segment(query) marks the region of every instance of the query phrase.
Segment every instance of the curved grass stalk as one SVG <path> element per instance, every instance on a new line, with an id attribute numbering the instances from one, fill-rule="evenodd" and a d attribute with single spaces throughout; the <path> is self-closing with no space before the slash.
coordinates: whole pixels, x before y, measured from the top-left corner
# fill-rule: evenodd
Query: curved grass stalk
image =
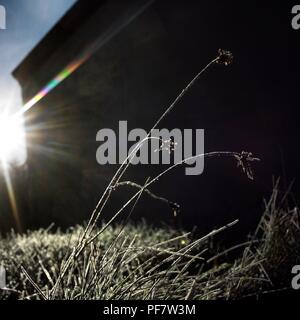
<path id="1" fill-rule="evenodd" d="M 232 62 L 232 57 L 231 53 L 220 49 L 218 52 L 218 56 L 212 60 L 199 72 L 196 75 L 187 85 L 159 118 L 143 140 L 138 143 L 137 145 L 127 157 L 118 169 L 103 193 L 93 212 L 92 213 L 87 225 L 82 235 L 79 239 L 77 246 L 73 250 L 69 257 L 62 268 L 57 280 L 51 291 L 50 295 L 52 298 L 55 294 L 56 290 L 75 257 L 82 251 L 86 244 L 92 242 L 87 240 L 91 234 L 109 199 L 114 189 L 114 187 L 120 180 L 130 165 L 130 161 L 136 154 L 141 147 L 150 137 L 152 133 L 164 119 L 175 107 L 198 80 L 205 71 L 215 64 L 222 64 L 226 66 Z M 136 198 L 134 198 L 128 203 L 128 205 Z M 138 196 L 142 191 L 139 191 L 136 196 Z M 157 180 L 161 175 L 155 178 Z M 148 183 L 145 188 L 149 187 Z"/>

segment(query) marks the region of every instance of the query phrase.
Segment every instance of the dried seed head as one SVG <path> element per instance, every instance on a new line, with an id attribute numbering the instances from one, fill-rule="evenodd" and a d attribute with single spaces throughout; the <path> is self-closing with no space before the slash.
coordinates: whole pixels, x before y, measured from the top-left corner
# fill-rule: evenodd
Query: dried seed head
<path id="1" fill-rule="evenodd" d="M 221 64 L 226 66 L 230 65 L 233 61 L 233 56 L 231 52 L 230 51 L 222 50 L 224 49 L 219 49 L 218 52 L 219 56 L 217 58 L 216 63 Z"/>
<path id="2" fill-rule="evenodd" d="M 258 158 L 253 157 L 252 153 L 251 152 L 247 152 L 243 151 L 239 154 L 237 154 L 233 157 L 235 157 L 237 161 L 237 166 L 242 168 L 242 171 L 246 174 L 249 179 L 254 180 L 254 177 L 251 165 L 252 162 L 256 161 L 260 161 L 260 159 Z"/>

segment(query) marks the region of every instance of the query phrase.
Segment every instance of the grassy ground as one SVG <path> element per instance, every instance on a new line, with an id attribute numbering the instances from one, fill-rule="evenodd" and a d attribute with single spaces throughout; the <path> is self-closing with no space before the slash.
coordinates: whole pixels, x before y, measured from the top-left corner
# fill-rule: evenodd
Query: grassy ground
<path id="1" fill-rule="evenodd" d="M 227 232 L 234 232 L 230 225 L 221 228 L 200 239 L 196 239 L 190 234 L 168 229 L 156 229 L 143 224 L 136 226 L 110 226 L 75 259 L 69 269 L 56 285 L 61 273 L 61 266 L 71 252 L 83 230 L 80 226 L 70 230 L 66 233 L 41 230 L 22 235 L 13 234 L 0 240 L 0 260 L 7 271 L 7 288 L 0 291 L 0 299 L 39 299 L 43 298 L 62 299 L 240 299 L 250 297 L 261 297 L 267 292 L 275 291 L 279 293 L 291 287 L 291 267 L 300 263 L 300 233 L 299 214 L 297 209 L 282 209 L 277 200 L 277 193 L 275 189 L 256 232 L 248 242 L 240 244 L 223 252 L 212 252 L 210 243 L 214 235 L 222 232 L 225 238 Z M 233 251 L 239 258 L 233 259 L 228 258 Z"/>

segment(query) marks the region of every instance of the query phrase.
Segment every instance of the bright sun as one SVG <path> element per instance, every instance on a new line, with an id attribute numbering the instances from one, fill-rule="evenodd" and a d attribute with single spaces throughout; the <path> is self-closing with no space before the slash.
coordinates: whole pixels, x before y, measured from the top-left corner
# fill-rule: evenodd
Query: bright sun
<path id="1" fill-rule="evenodd" d="M 2 164 L 7 165 L 18 161 L 19 152 L 24 144 L 24 130 L 22 121 L 19 117 L 4 115 L 0 115 L 0 157 Z"/>

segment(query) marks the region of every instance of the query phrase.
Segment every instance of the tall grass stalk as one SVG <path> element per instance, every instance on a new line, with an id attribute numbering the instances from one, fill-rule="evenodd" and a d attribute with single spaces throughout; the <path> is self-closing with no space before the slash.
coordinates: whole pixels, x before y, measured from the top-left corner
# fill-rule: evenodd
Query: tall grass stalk
<path id="1" fill-rule="evenodd" d="M 99 201 L 91 215 L 86 227 L 83 231 L 72 251 L 64 260 L 57 278 L 49 292 L 47 298 L 54 299 L 65 276 L 70 275 L 68 272 L 75 269 L 75 260 L 90 246 L 92 246 L 96 239 L 108 229 L 111 224 L 128 206 L 133 204 L 129 215 L 131 215 L 143 192 L 151 193 L 148 188 L 166 174 L 178 166 L 196 158 L 202 158 L 224 156 L 233 157 L 247 174 L 249 178 L 252 178 L 251 163 L 259 159 L 253 157 L 251 153 L 245 152 L 231 152 L 225 151 L 200 154 L 185 159 L 171 166 L 153 178 L 148 178 L 143 187 L 139 185 L 139 190 L 125 203 L 99 231 L 94 232 L 98 221 L 112 193 L 122 184 L 121 179 L 129 167 L 132 160 L 144 143 L 150 139 L 153 130 L 157 128 L 170 112 L 172 112 L 177 105 L 204 73 L 212 66 L 216 64 L 229 65 L 232 61 L 232 56 L 229 51 L 219 50 L 218 56 L 209 62 L 186 86 L 158 119 L 145 138 L 137 144 L 118 169 L 103 193 Z M 190 263 L 200 258 L 196 256 L 190 256 L 188 252 L 200 243 L 208 238 L 232 225 L 231 224 L 209 234 L 205 237 L 194 242 L 193 245 L 189 245 L 182 251 L 174 252 L 162 249 L 161 253 L 171 255 L 164 262 L 169 262 L 170 257 L 174 258 L 174 263 L 178 263 L 182 257 L 192 259 Z M 109 247 L 107 252 L 114 251 L 124 229 L 124 225 Z M 44 298 L 47 297 L 30 277 L 30 281 Z M 123 257 L 123 262 L 128 251 L 127 249 Z M 106 254 L 102 258 L 103 263 L 106 258 Z M 109 259 L 110 263 L 106 261 L 106 265 L 113 262 Z M 187 293 L 188 297 L 192 293 Z M 193 284 L 189 290 L 192 290 Z M 84 291 L 89 285 L 82 290 Z"/>

